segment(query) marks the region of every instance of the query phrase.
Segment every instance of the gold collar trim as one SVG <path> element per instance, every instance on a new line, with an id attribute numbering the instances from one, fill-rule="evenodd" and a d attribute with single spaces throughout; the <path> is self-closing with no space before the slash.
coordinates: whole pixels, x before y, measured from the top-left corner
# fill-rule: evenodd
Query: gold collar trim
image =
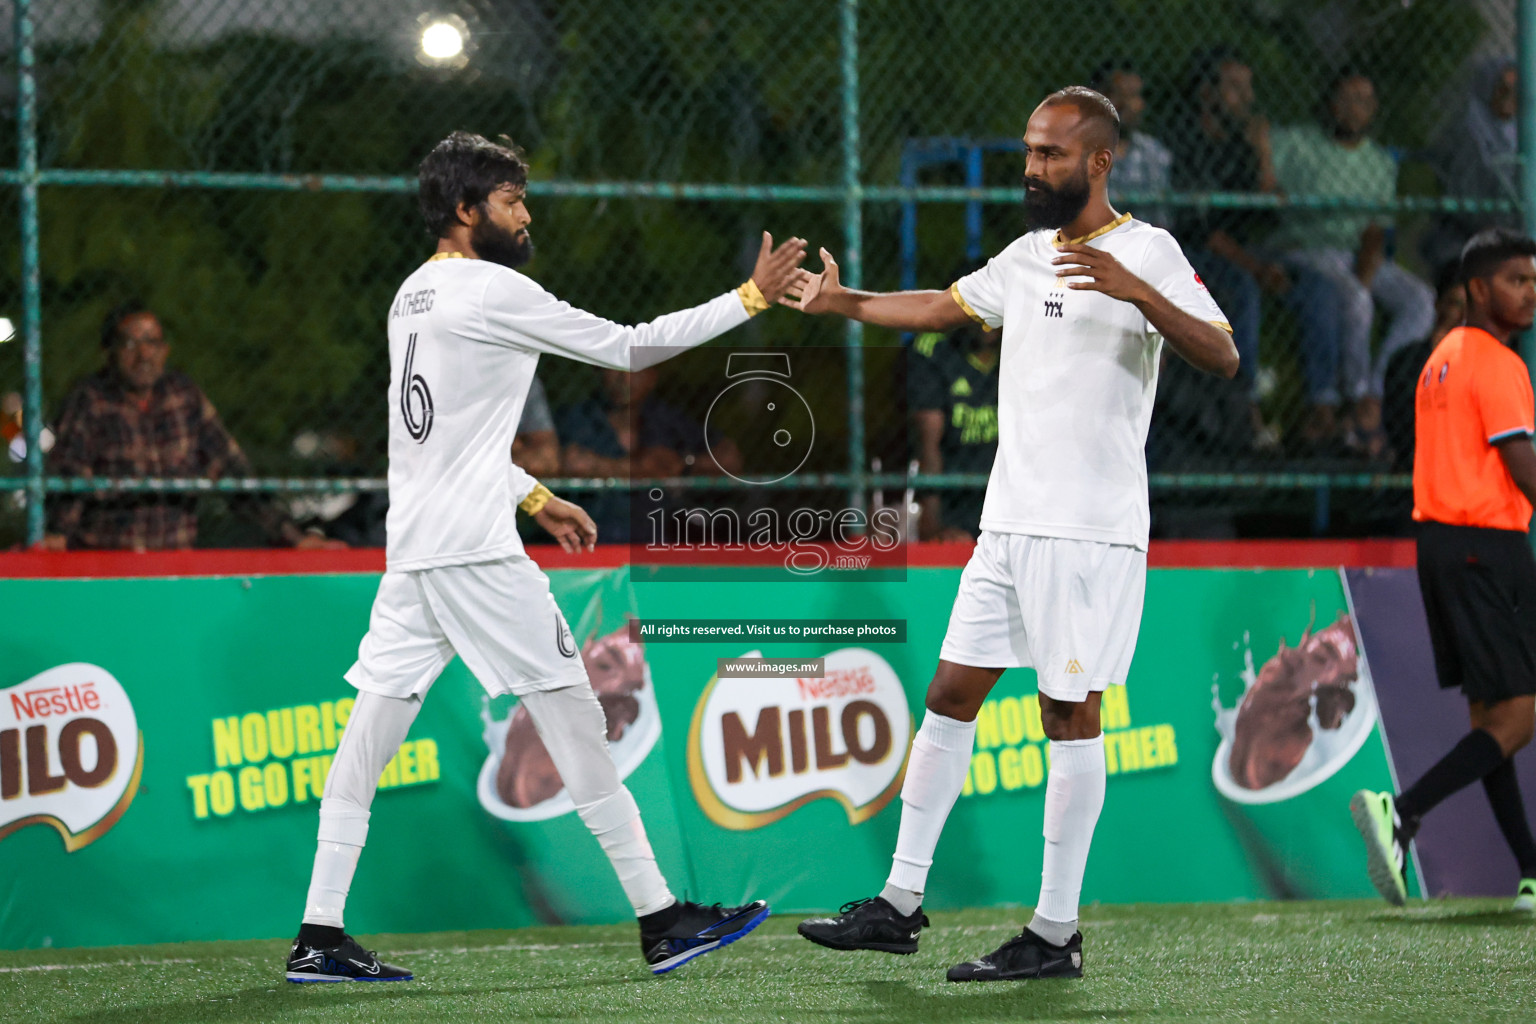
<path id="1" fill-rule="evenodd" d="M 466 258 L 463 253 L 455 251 L 449 251 L 447 252 L 438 252 L 429 257 L 428 262 L 449 259 L 462 259 Z"/>
<path id="2" fill-rule="evenodd" d="M 1113 221 L 1090 233 L 1080 237 L 1068 240 L 1064 239 L 1059 229 L 1053 243 L 1058 247 L 1069 244 L 1073 245 L 1086 243 L 1103 235 L 1128 222 L 1132 219 L 1132 214 L 1126 211 Z"/>

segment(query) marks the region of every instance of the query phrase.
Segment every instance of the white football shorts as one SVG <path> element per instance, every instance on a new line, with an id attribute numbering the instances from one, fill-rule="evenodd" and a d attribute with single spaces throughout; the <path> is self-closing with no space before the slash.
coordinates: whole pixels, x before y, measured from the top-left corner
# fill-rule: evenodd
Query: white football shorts
<path id="1" fill-rule="evenodd" d="M 1081 703 L 1090 692 L 1125 683 L 1137 642 L 1145 595 L 1146 553 L 1131 546 L 1078 540 L 983 531 L 963 574 L 939 657 L 964 666 L 988 668 L 1033 667 L 1039 675 L 1039 691 L 1058 700 Z"/>
<path id="2" fill-rule="evenodd" d="M 587 675 L 572 634 L 551 593 L 546 575 L 525 555 L 495 561 L 403 572 L 385 572 L 371 610 L 369 629 L 360 644 L 358 659 L 344 677 L 360 690 L 393 697 L 424 696 L 456 653 L 491 696 L 547 691 L 587 682 Z"/>

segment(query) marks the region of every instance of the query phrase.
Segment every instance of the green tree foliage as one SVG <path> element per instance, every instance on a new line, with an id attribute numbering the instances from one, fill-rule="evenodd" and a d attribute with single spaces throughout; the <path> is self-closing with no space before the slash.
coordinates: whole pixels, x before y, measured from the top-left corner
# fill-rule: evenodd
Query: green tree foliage
<path id="1" fill-rule="evenodd" d="M 148 0 L 104 2 L 101 33 L 89 44 L 62 44 L 40 51 L 42 151 L 47 167 L 408 175 L 434 141 L 455 127 L 511 135 L 528 149 L 536 178 L 838 184 L 843 172 L 839 4 L 766 0 L 750 6 L 717 0 L 625 4 L 585 0 L 532 0 L 482 9 L 471 64 L 461 72 L 416 67 L 382 40 L 294 40 L 244 32 L 188 49 L 164 43 L 174 5 Z M 382 469 L 384 316 L 395 287 L 428 249 L 409 195 L 52 186 L 43 190 L 42 230 L 47 402 L 53 409 L 74 379 L 99 365 L 98 322 L 112 304 L 134 294 L 164 314 L 176 363 L 202 383 L 264 472 L 302 471 L 289 445 L 306 428 L 349 433 L 363 444 L 365 470 Z M 1278 123 L 1311 117 L 1323 83 L 1347 59 L 1373 72 L 1383 101 L 1382 140 L 1413 151 L 1440 120 L 1446 88 L 1485 29 L 1474 8 L 1449 1 L 1103 0 L 1078 5 L 1015 0 L 865 0 L 859 9 L 860 154 L 865 182 L 895 183 L 905 140 L 933 134 L 1016 137 L 1039 95 L 1085 77 L 1105 56 L 1128 56 L 1144 69 L 1154 132 L 1187 101 L 1183 72 L 1194 52 L 1218 42 L 1236 46 L 1254 65 L 1261 104 Z M 534 198 L 535 277 L 569 300 L 615 319 L 637 320 L 701 300 L 742 279 L 762 228 L 844 250 L 839 205 Z M 942 286 L 961 255 L 959 209 L 924 209 L 921 281 Z M 885 288 L 897 283 L 896 204 L 866 208 L 866 282 Z M 841 344 L 842 326 L 776 314 L 759 320 L 736 344 Z M 586 370 L 548 360 L 545 369 L 556 403 L 577 398 L 592 385 Z M 868 395 L 870 429 L 901 430 L 892 387 Z M 0 391 L 20 384 L 19 345 L 0 347 Z M 990 251 L 1018 229 L 1016 210 L 991 216 Z M 678 394 L 707 388 L 680 364 L 664 386 Z M 14 204 L 0 208 L 0 230 L 14 255 Z M 13 255 L 0 295 L 19 295 Z M 841 381 L 817 382 L 834 395 Z"/>

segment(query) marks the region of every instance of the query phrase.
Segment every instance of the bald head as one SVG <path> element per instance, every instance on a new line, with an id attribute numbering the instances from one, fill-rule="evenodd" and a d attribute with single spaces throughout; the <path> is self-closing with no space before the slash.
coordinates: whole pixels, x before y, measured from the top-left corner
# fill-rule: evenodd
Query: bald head
<path id="1" fill-rule="evenodd" d="M 1076 111 L 1080 119 L 1078 130 L 1087 149 L 1092 150 L 1106 149 L 1113 151 L 1118 144 L 1120 136 L 1120 117 L 1113 103 L 1102 93 L 1084 86 L 1069 86 L 1049 95 L 1041 102 L 1040 107 L 1067 107 Z"/>

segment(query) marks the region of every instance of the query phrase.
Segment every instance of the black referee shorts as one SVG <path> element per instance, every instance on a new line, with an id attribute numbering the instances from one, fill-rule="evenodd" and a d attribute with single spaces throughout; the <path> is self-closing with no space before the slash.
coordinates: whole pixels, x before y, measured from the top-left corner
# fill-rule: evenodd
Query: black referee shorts
<path id="1" fill-rule="evenodd" d="M 1515 696 L 1536 694 L 1536 560 L 1525 532 L 1450 525 L 1428 521 L 1421 523 L 1417 547 L 1417 571 L 1425 607 L 1440 687 L 1461 689 L 1470 702 L 1495 703 Z"/>

